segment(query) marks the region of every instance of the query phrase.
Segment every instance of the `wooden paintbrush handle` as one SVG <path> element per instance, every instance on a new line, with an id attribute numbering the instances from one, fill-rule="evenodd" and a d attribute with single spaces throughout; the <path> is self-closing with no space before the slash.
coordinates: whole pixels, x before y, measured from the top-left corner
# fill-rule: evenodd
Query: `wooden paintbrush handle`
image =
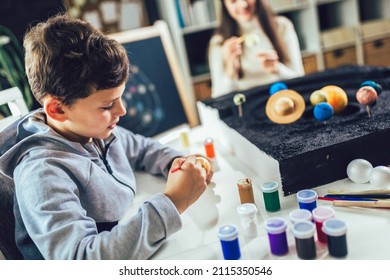
<path id="1" fill-rule="evenodd" d="M 390 201 L 354 201 L 338 200 L 334 200 L 333 203 L 334 206 L 348 207 L 349 206 L 363 207 L 370 208 L 390 208 Z"/>

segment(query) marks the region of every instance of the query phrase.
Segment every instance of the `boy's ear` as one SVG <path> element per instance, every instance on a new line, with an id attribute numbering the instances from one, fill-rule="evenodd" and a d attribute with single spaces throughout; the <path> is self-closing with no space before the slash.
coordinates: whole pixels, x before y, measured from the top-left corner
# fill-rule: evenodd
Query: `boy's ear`
<path id="1" fill-rule="evenodd" d="M 66 120 L 66 114 L 63 107 L 64 107 L 63 103 L 58 99 L 54 97 L 50 96 L 47 96 L 44 101 L 44 109 L 47 115 L 51 118 L 57 121 L 62 122 Z"/>

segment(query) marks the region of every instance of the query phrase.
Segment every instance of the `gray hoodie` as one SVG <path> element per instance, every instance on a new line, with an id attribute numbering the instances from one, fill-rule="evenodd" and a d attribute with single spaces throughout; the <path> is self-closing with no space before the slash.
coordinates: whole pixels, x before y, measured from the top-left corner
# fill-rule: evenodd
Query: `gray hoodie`
<path id="1" fill-rule="evenodd" d="M 180 215 L 170 199 L 159 192 L 143 203 L 135 215 L 123 222 L 118 223 L 132 203 L 137 190 L 133 170 L 144 170 L 152 174 L 167 176 L 168 168 L 173 159 L 184 155 L 148 138 L 133 133 L 121 127 L 115 127 L 111 136 L 105 140 L 98 140 L 85 144 L 69 141 L 46 125 L 46 117 L 43 109 L 38 109 L 7 128 L 0 133 L 0 176 L 6 176 L 13 179 L 15 190 L 14 210 L 16 222 L 16 242 L 25 259 L 147 259 L 159 248 L 166 238 L 181 228 Z"/>

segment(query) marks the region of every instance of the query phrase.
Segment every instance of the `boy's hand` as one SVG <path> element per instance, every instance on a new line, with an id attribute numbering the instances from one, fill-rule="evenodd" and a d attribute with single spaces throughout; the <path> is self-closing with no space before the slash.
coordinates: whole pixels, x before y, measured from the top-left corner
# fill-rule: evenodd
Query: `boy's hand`
<path id="1" fill-rule="evenodd" d="M 164 193 L 173 202 L 180 213 L 184 212 L 187 208 L 191 205 L 202 195 L 205 190 L 208 183 L 207 181 L 207 177 L 212 177 L 206 175 L 206 170 L 202 167 L 201 163 L 196 161 L 196 156 L 193 155 L 186 158 L 180 158 L 175 160 L 172 165 L 172 169 L 176 168 L 181 166 L 179 171 L 175 172 L 169 172 L 167 183 Z"/>

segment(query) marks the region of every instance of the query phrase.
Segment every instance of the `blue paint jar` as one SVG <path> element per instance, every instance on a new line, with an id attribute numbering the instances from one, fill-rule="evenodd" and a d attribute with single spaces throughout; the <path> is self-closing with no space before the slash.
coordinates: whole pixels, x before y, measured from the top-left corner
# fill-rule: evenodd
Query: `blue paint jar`
<path id="1" fill-rule="evenodd" d="M 314 190 L 308 189 L 304 190 L 302 190 L 297 193 L 297 200 L 299 204 L 299 208 L 302 209 L 306 209 L 310 211 L 311 211 L 317 207 L 317 203 L 316 203 L 318 195 L 317 194 Z"/>
<path id="2" fill-rule="evenodd" d="M 345 257 L 348 253 L 346 235 L 347 230 L 347 226 L 345 222 L 339 219 L 333 218 L 325 221 L 322 228 L 323 232 L 326 234 L 327 238 L 328 250 L 330 255 L 338 258 Z"/>
<path id="3" fill-rule="evenodd" d="M 240 259 L 241 255 L 238 239 L 238 230 L 236 226 L 231 224 L 228 224 L 223 226 L 219 228 L 218 233 L 218 237 L 219 237 L 222 248 L 223 254 L 225 260 L 236 260 Z"/>
<path id="4" fill-rule="evenodd" d="M 286 232 L 287 224 L 285 220 L 281 218 L 270 218 L 265 221 L 265 227 L 268 234 L 268 235 L 270 246 L 271 253 L 278 256 L 286 254 L 289 252 L 287 238 Z"/>
<path id="5" fill-rule="evenodd" d="M 297 253 L 299 258 L 307 260 L 316 258 L 316 250 L 314 236 L 315 230 L 315 226 L 312 222 L 308 221 L 297 221 L 293 226 L 293 232 L 295 237 L 295 241 Z"/>

